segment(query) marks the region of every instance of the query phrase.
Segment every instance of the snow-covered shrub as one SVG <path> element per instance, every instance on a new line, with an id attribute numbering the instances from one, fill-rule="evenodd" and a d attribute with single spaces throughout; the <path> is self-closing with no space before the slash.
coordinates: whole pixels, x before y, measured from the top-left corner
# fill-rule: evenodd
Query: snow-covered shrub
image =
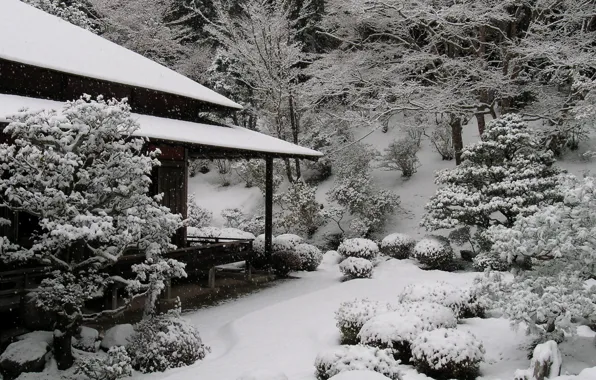
<path id="1" fill-rule="evenodd" d="M 393 141 L 385 151 L 382 157 L 381 166 L 390 170 L 398 170 L 402 172 L 402 177 L 409 178 L 415 173 L 420 165 L 420 163 L 416 155 L 420 147 L 417 141 L 407 137 L 402 139 Z"/>
<path id="2" fill-rule="evenodd" d="M 348 239 L 342 242 L 336 251 L 344 258 L 352 257 L 363 258 L 369 260 L 374 260 L 377 256 L 379 252 L 378 245 L 374 241 L 366 239 L 360 238 L 355 238 L 351 239 Z"/>
<path id="3" fill-rule="evenodd" d="M 436 126 L 431 133 L 430 140 L 433 145 L 435 149 L 441 156 L 442 160 L 452 160 L 455 156 L 455 152 L 452 141 L 452 130 L 450 124 L 445 120 L 441 119 L 436 121 Z"/>
<path id="4" fill-rule="evenodd" d="M 372 301 L 368 299 L 356 299 L 353 301 L 349 301 L 343 302 L 335 313 L 336 325 L 340 330 L 343 344 L 356 344 L 358 341 L 357 336 L 364 324 L 373 317 L 389 311 L 391 307 L 387 304 L 384 304 L 377 301 Z"/>
<path id="5" fill-rule="evenodd" d="M 293 271 L 300 270 L 302 264 L 300 256 L 293 250 L 277 250 L 272 253 L 271 258 L 272 262 L 271 263 L 273 270 L 277 276 L 284 277 L 288 276 L 289 273 Z"/>
<path id="6" fill-rule="evenodd" d="M 433 302 L 418 301 L 414 302 L 403 302 L 395 307 L 396 312 L 405 315 L 413 315 L 419 317 L 430 329 L 443 328 L 455 328 L 457 324 L 457 315 L 449 307 Z"/>
<path id="7" fill-rule="evenodd" d="M 213 213 L 197 204 L 195 195 L 194 193 L 189 196 L 188 203 L 188 217 L 186 222 L 188 227 L 189 226 L 197 228 L 205 227 L 211 225 L 213 217 Z"/>
<path id="8" fill-rule="evenodd" d="M 398 362 L 393 358 L 391 350 L 383 350 L 378 348 L 359 345 L 352 346 L 348 345 L 338 346 L 318 354 L 315 360 L 316 376 L 318 380 L 327 380 L 336 375 L 342 372 L 354 370 L 361 370 L 365 369 L 377 372 L 393 380 L 398 380 L 402 378 L 398 366 Z"/>
<path id="9" fill-rule="evenodd" d="M 154 372 L 162 372 L 170 368 L 175 368 L 193 364 L 198 360 L 203 359 L 209 350 L 202 342 L 198 331 L 195 326 L 188 322 L 180 316 L 180 309 L 176 308 L 165 313 L 142 320 L 135 327 L 135 333 L 130 337 L 130 342 L 126 348 L 131 360 L 132 367 L 143 373 Z"/>
<path id="10" fill-rule="evenodd" d="M 189 176 L 193 178 L 196 174 L 201 173 L 205 174 L 209 172 L 210 171 L 209 164 L 209 160 L 203 159 L 190 159 L 188 163 L 188 168 Z"/>
<path id="11" fill-rule="evenodd" d="M 316 271 L 318 267 L 321 263 L 323 259 L 323 255 L 320 249 L 313 245 L 309 244 L 299 244 L 295 247 L 295 251 L 300 258 L 301 262 L 301 269 L 308 271 Z"/>
<path id="12" fill-rule="evenodd" d="M 483 271 L 487 269 L 497 271 L 506 271 L 510 269 L 510 266 L 508 262 L 500 258 L 497 254 L 490 252 L 482 252 L 475 256 L 472 261 L 474 269 L 478 271 Z"/>
<path id="13" fill-rule="evenodd" d="M 391 257 L 398 259 L 405 259 L 409 258 L 414 247 L 416 243 L 416 241 L 408 235 L 400 233 L 394 233 L 385 237 L 381 242 L 380 247 L 380 251 L 384 254 Z"/>
<path id="14" fill-rule="evenodd" d="M 281 210 L 279 224 L 285 231 L 294 231 L 305 235 L 311 237 L 322 224 L 324 219 L 321 213 L 322 205 L 316 201 L 316 187 L 312 187 L 300 180 L 291 184 L 286 191 L 278 195 L 274 196 L 274 201 L 279 205 Z"/>
<path id="15" fill-rule="evenodd" d="M 253 241 L 253 251 L 258 255 L 264 255 L 265 251 L 265 235 L 263 234 L 259 234 Z"/>
<path id="16" fill-rule="evenodd" d="M 443 237 L 432 235 L 428 235 L 419 241 L 413 248 L 412 255 L 415 258 L 428 269 L 441 269 L 445 270 L 450 268 L 455 258 L 454 252 L 447 239 Z"/>
<path id="17" fill-rule="evenodd" d="M 224 227 L 234 228 L 238 228 L 244 221 L 246 217 L 243 211 L 238 208 L 227 208 L 221 211 L 221 217 L 225 220 Z"/>
<path id="18" fill-rule="evenodd" d="M 261 214 L 257 214 L 245 219 L 240 223 L 239 229 L 249 232 L 256 236 L 263 233 L 265 230 L 265 216 Z"/>
<path id="19" fill-rule="evenodd" d="M 132 376 L 132 369 L 131 360 L 125 348 L 121 346 L 114 346 L 108 350 L 106 357 L 98 356 L 83 356 L 80 360 L 74 374 L 82 374 L 91 380 L 115 380 L 126 377 Z"/>
<path id="20" fill-rule="evenodd" d="M 479 370 L 479 365 L 484 359 L 484 355 L 485 351 L 482 342 L 477 339 L 474 335 L 468 332 L 452 329 L 446 329 L 442 328 L 434 330 L 422 332 L 412 343 L 412 360 L 415 366 L 418 371 L 436 379 L 454 379 L 471 380 L 476 378 Z"/>
<path id="21" fill-rule="evenodd" d="M 534 131 L 516 114 L 507 114 L 499 119 L 491 120 L 488 124 L 480 142 L 466 146 L 461 153 L 462 163 L 455 168 L 438 171 L 435 179 L 438 189 L 425 208 L 427 212 L 420 224 L 431 230 L 456 227 L 464 225 L 486 228 L 496 223 L 510 228 L 518 216 L 529 215 L 537 211 L 539 205 L 557 202 L 562 198 L 558 177 L 560 170 L 554 165 L 555 161 L 551 153 L 543 150 Z M 501 221 L 493 217 L 497 213 L 505 217 Z"/>
<path id="22" fill-rule="evenodd" d="M 363 258 L 355 257 L 349 257 L 342 261 L 339 266 L 340 271 L 342 272 L 347 279 L 365 278 L 369 278 L 372 276 L 373 268 L 373 264 L 368 260 Z"/>
<path id="23" fill-rule="evenodd" d="M 274 252 L 279 251 L 294 251 L 298 245 L 303 243 L 303 238 L 297 235 L 293 234 L 281 234 L 274 238 L 272 242 L 272 249 Z"/>
<path id="24" fill-rule="evenodd" d="M 472 289 L 466 288 L 460 288 L 444 282 L 437 282 L 435 283 L 421 283 L 408 285 L 400 295 L 399 298 L 400 302 L 415 302 L 419 301 L 435 303 L 445 306 L 451 309 L 458 318 L 464 318 L 478 316 L 482 316 L 484 312 L 483 306 L 478 302 L 476 293 Z"/>
<path id="25" fill-rule="evenodd" d="M 250 187 L 257 186 L 264 195 L 265 191 L 266 165 L 264 160 L 242 160 L 235 163 L 232 167 L 238 175 L 241 178 L 245 181 L 246 187 Z M 274 164 L 273 177 L 273 190 L 275 191 L 283 181 L 283 177 L 280 173 L 280 166 Z"/>
<path id="26" fill-rule="evenodd" d="M 360 343 L 370 346 L 377 347 L 383 349 L 390 349 L 394 350 L 394 357 L 404 363 L 409 363 L 411 356 L 411 344 L 416 337 L 424 331 L 431 329 L 431 326 L 420 318 L 412 313 L 388 312 L 374 317 L 364 324 L 358 335 Z"/>
<path id="27" fill-rule="evenodd" d="M 514 375 L 514 380 L 556 379 L 557 379 L 561 372 L 562 362 L 562 355 L 556 342 L 552 340 L 537 345 L 533 350 L 531 363 L 529 369 L 521 370 L 517 369 Z"/>

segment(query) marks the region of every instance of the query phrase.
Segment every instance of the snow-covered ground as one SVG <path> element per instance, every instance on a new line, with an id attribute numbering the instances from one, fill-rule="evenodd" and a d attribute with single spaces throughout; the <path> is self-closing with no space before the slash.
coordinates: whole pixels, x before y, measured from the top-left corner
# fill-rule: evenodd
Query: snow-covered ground
<path id="1" fill-rule="evenodd" d="M 213 379 L 234 380 L 246 372 L 260 369 L 285 373 L 289 380 L 315 380 L 314 359 L 319 352 L 339 344 L 339 331 L 335 325 L 334 314 L 341 302 L 363 297 L 386 302 L 397 302 L 397 296 L 405 286 L 411 284 L 444 281 L 457 286 L 467 286 L 476 274 L 420 270 L 411 260 L 390 260 L 382 263 L 376 268 L 373 278 L 342 282 L 337 263 L 328 255 L 318 271 L 310 273 L 297 273 L 298 279 L 290 279 L 275 287 L 217 306 L 190 313 L 185 316 L 200 329 L 204 341 L 213 351 L 203 360 L 191 366 L 149 375 L 137 375 L 138 380 L 164 379 L 173 380 Z M 485 361 L 481 366 L 482 380 L 512 379 L 515 370 L 529 367 L 525 345 L 528 339 L 523 330 L 516 331 L 511 328 L 508 320 L 497 318 L 483 319 L 476 318 L 464 320 L 457 328 L 470 331 L 482 341 L 486 349 Z M 596 349 L 593 343 L 594 332 L 586 328 L 581 328 L 579 336 L 562 345 L 564 357 L 563 373 L 577 374 L 583 368 L 596 366 Z M 404 380 L 420 380 L 429 378 L 418 373 L 409 366 L 403 366 Z"/>

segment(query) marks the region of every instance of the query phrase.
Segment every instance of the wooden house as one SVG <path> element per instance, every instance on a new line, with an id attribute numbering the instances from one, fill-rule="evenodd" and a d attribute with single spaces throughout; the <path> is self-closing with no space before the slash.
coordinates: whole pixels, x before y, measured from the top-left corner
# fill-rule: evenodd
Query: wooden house
<path id="1" fill-rule="evenodd" d="M 236 126 L 211 123 L 200 118 L 199 114 L 211 113 L 230 114 L 243 108 L 237 103 L 155 62 L 51 15 L 16 0 L 1 0 L 0 5 L 0 128 L 7 124 L 8 116 L 25 107 L 31 109 L 61 109 L 62 102 L 79 98 L 84 93 L 94 96 L 101 95 L 107 98 L 127 98 L 140 128 L 135 134 L 149 138 L 151 148 L 160 148 L 162 165 L 153 174 L 153 193 L 164 193 L 163 204 L 186 217 L 188 180 L 187 165 L 189 158 L 225 159 L 261 159 L 266 161 L 266 253 L 271 254 L 273 178 L 273 159 L 297 158 L 315 160 L 323 154 L 255 131 Z M 27 215 L 13 214 L 13 226 L 0 231 L 18 239 L 26 239 L 35 221 Z M 181 229 L 174 240 L 180 249 L 172 254 L 184 260 L 185 248 L 190 250 L 185 229 Z M 213 265 L 226 260 L 226 249 L 219 249 L 210 253 L 205 265 Z M 18 292 L 0 288 L 0 295 L 22 296 Z M 20 290 L 28 287 L 27 273 L 18 273 L 22 277 Z M 0 272 L 1 282 L 8 282 L 9 274 Z"/>

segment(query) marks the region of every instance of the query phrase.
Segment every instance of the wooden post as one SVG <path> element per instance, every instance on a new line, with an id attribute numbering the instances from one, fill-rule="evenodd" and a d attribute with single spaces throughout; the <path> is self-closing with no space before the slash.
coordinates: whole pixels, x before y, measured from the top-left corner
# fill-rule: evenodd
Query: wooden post
<path id="1" fill-rule="evenodd" d="M 266 180 L 265 203 L 265 255 L 267 263 L 267 267 L 270 268 L 271 266 L 272 245 L 273 213 L 273 158 L 267 156 L 266 161 Z"/>
<path id="2" fill-rule="evenodd" d="M 215 277 L 216 269 L 217 268 L 213 267 L 209 270 L 208 283 L 208 287 L 211 288 L 215 288 Z"/>

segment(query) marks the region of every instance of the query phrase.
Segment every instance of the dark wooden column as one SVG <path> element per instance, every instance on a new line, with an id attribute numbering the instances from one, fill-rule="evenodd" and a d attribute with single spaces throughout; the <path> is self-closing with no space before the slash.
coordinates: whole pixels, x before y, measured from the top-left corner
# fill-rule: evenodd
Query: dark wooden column
<path id="1" fill-rule="evenodd" d="M 265 254 L 269 267 L 271 263 L 272 246 L 273 212 L 273 158 L 267 156 L 266 161 L 266 180 L 265 203 Z"/>

